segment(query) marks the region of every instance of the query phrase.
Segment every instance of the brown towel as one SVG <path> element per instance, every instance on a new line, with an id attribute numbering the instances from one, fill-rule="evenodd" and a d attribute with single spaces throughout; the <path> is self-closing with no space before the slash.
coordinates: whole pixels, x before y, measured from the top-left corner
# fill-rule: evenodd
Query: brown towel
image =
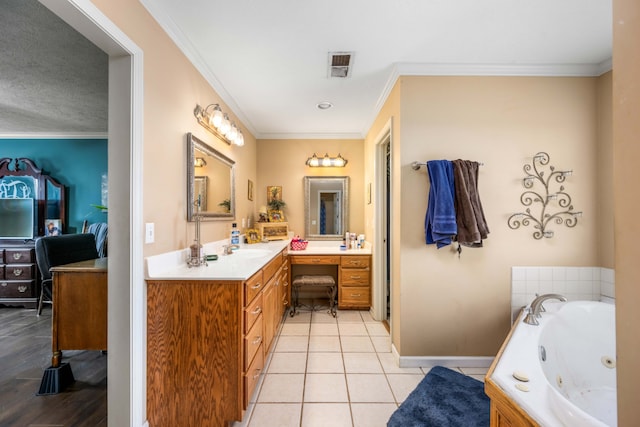
<path id="1" fill-rule="evenodd" d="M 454 202 L 456 214 L 456 220 L 458 228 L 458 233 L 456 239 L 461 245 L 476 247 L 482 247 L 482 239 L 486 239 L 489 231 L 481 204 L 477 186 L 479 162 L 461 160 L 453 160 L 454 172 L 455 198 Z"/>

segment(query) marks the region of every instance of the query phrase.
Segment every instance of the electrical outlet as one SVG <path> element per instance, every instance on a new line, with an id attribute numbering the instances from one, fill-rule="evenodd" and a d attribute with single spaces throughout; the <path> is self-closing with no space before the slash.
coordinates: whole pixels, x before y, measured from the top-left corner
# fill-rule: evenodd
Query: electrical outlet
<path id="1" fill-rule="evenodd" d="M 145 244 L 154 243 L 155 237 L 154 227 L 154 223 L 146 223 L 145 226 Z"/>

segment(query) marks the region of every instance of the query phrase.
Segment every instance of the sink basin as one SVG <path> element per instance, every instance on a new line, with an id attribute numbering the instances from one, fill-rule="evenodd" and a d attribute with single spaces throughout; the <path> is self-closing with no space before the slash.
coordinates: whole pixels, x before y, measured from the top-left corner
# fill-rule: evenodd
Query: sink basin
<path id="1" fill-rule="evenodd" d="M 238 249 L 234 251 L 232 256 L 250 259 L 251 258 L 257 258 L 264 257 L 272 253 L 271 251 L 266 249 Z"/>

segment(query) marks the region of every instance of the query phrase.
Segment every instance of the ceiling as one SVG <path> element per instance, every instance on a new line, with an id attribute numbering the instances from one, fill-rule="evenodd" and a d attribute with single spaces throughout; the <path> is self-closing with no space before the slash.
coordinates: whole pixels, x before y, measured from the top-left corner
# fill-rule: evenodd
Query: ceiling
<path id="1" fill-rule="evenodd" d="M 597 76 L 610 69 L 612 44 L 612 1 L 608 0 L 406 0 L 393 2 L 380 0 L 327 0 L 312 2 L 296 0 L 180 0 L 140 0 L 147 9 L 194 64 L 224 101 L 257 138 L 362 138 L 371 125 L 398 75 L 536 75 Z M 0 25 L 0 134 L 13 128 L 40 131 L 65 129 L 81 132 L 106 132 L 106 55 L 33 0 L 3 0 Z M 329 78 L 329 52 L 352 52 L 350 75 L 346 78 Z M 329 110 L 320 110 L 315 106 L 324 100 L 334 104 Z"/>
<path id="2" fill-rule="evenodd" d="M 16 137 L 60 134 L 86 136 L 107 135 L 108 56 L 102 51 L 35 0 L 2 0 L 0 15 L 0 95 L 0 137 Z"/>

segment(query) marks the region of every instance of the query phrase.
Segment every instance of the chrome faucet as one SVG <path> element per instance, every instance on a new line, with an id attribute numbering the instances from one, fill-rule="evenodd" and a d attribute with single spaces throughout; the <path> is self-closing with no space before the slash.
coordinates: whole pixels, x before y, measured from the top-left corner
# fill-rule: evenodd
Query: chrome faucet
<path id="1" fill-rule="evenodd" d="M 543 302 L 550 299 L 554 299 L 565 302 L 567 301 L 567 298 L 559 294 L 544 294 L 535 298 L 527 309 L 527 314 L 524 319 L 524 323 L 532 325 L 539 325 L 537 318 L 541 317 L 541 312 L 545 310 L 542 305 Z"/>

